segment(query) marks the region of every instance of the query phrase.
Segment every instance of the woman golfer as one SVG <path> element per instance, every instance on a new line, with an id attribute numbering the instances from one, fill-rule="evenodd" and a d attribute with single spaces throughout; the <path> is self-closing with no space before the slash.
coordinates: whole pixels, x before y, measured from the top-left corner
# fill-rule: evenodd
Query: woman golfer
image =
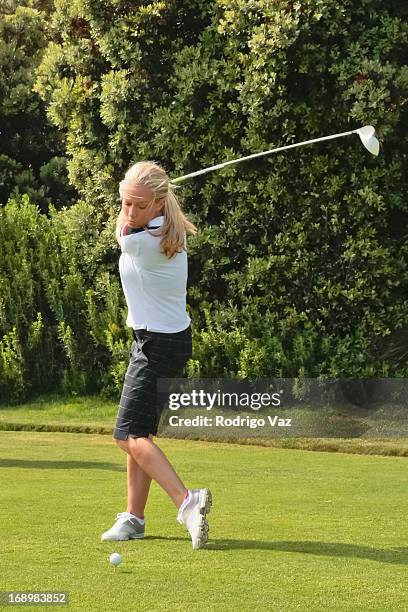
<path id="1" fill-rule="evenodd" d="M 191 536 L 193 549 L 199 548 L 208 541 L 208 524 L 206 518 L 212 503 L 210 489 L 187 489 L 163 453 L 154 441 L 162 408 L 157 400 L 157 380 L 180 376 L 192 350 L 190 319 L 186 311 L 187 261 L 186 236 L 196 234 L 196 228 L 184 216 L 165 171 L 156 163 L 144 161 L 135 164 L 127 171 L 119 189 L 123 207 L 117 221 L 116 236 L 121 248 L 119 267 L 122 285 L 128 309 L 127 325 L 132 327 L 134 340 L 131 346 L 130 359 L 124 381 L 113 437 L 120 448 L 127 453 L 128 506 L 126 512 L 118 513 L 113 527 L 102 535 L 101 540 L 123 540 L 143 538 L 145 527 L 144 512 L 152 479 L 156 481 L 170 497 L 178 510 L 177 520 L 187 528 Z"/>

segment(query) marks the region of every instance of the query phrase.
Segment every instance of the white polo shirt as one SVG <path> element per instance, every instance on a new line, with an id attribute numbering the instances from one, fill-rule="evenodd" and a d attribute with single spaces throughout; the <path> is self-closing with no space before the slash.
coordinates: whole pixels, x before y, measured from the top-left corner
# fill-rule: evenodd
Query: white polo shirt
<path id="1" fill-rule="evenodd" d="M 161 236 L 154 236 L 145 230 L 139 231 L 122 236 L 123 228 L 120 233 L 121 255 L 119 259 L 119 268 L 121 281 L 128 309 L 126 325 L 135 329 L 145 329 L 149 331 L 168 333 L 174 333 L 185 330 L 190 325 L 190 318 L 186 311 L 186 293 L 188 269 L 186 250 L 176 254 L 169 260 L 160 250 L 160 244 Z M 163 225 L 164 217 L 160 216 L 153 219 L 148 223 L 148 227 L 157 227 Z"/>

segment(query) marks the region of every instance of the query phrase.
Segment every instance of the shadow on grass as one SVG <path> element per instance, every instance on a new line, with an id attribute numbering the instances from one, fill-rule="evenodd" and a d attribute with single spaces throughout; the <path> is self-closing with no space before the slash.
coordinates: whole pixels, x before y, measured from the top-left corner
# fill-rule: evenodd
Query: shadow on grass
<path id="1" fill-rule="evenodd" d="M 235 550 L 265 550 L 307 554 L 322 556 L 333 557 L 357 558 L 366 559 L 383 563 L 390 563 L 404 565 L 408 565 L 408 547 L 400 547 L 385 549 L 372 548 L 365 546 L 333 542 L 332 543 L 317 541 L 263 541 L 247 540 L 215 539 L 209 541 L 202 550 L 220 551 Z M 146 540 L 185 541 L 191 539 L 187 537 L 159 536 L 147 536 L 143 539 Z"/>
<path id="2" fill-rule="evenodd" d="M 266 550 L 318 555 L 320 556 L 361 558 L 384 563 L 393 563 L 397 564 L 408 565 L 408 548 L 400 547 L 385 549 L 373 548 L 366 546 L 333 542 L 307 541 L 275 541 L 269 542 L 246 540 L 215 540 L 209 542 L 205 548 L 209 550 L 237 550 L 241 549 L 246 550 Z"/>
<path id="3" fill-rule="evenodd" d="M 35 460 L 13 459 L 0 459 L 0 468 L 13 468 L 13 467 L 25 469 L 97 469 L 115 471 L 126 472 L 126 466 L 122 467 L 112 463 L 104 462 L 80 461 L 59 461 Z"/>
<path id="4" fill-rule="evenodd" d="M 380 549 L 350 544 L 338 543 L 335 542 L 331 543 L 316 541 L 265 541 L 243 540 L 218 539 L 216 540 L 210 540 L 198 554 L 202 554 L 206 551 L 261 550 L 265 550 L 316 555 L 321 556 L 343 558 L 355 558 L 366 559 L 382 563 L 389 563 L 403 565 L 408 565 L 408 547 L 400 547 L 385 549 Z M 144 537 L 143 541 L 149 541 L 158 540 L 172 542 L 179 541 L 181 542 L 190 541 L 189 536 L 185 537 L 163 536 L 151 536 Z"/>

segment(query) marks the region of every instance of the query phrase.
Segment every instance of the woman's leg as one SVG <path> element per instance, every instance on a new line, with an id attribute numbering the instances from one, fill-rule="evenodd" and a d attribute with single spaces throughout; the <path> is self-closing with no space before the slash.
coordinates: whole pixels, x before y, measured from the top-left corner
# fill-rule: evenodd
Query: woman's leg
<path id="1" fill-rule="evenodd" d="M 175 471 L 160 448 L 154 443 L 151 437 L 147 438 L 135 438 L 129 437 L 126 441 L 115 439 L 118 446 L 128 453 L 146 475 L 157 482 L 166 492 L 170 497 L 178 509 L 184 500 L 187 490 Z"/>
<path id="2" fill-rule="evenodd" d="M 152 478 L 146 474 L 129 453 L 127 456 L 127 475 L 128 499 L 127 512 L 131 513 L 138 517 L 143 517 Z"/>

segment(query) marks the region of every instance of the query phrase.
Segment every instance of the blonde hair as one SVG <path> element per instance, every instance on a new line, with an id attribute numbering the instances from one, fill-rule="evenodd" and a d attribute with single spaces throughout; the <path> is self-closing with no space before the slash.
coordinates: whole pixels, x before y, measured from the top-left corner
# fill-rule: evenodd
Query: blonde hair
<path id="1" fill-rule="evenodd" d="M 123 180 L 120 185 L 119 190 L 120 195 L 122 196 L 123 185 L 125 182 L 129 184 L 142 184 L 151 190 L 153 194 L 153 198 L 152 203 L 161 199 L 165 199 L 163 210 L 164 222 L 160 229 L 149 232 L 154 235 L 162 236 L 160 243 L 162 252 L 169 258 L 173 257 L 176 253 L 182 250 L 187 250 L 185 235 L 195 235 L 198 229 L 187 219 L 182 210 L 179 202 L 174 192 L 174 188 L 166 172 L 159 164 L 152 161 L 140 161 L 131 166 L 127 171 Z"/>

